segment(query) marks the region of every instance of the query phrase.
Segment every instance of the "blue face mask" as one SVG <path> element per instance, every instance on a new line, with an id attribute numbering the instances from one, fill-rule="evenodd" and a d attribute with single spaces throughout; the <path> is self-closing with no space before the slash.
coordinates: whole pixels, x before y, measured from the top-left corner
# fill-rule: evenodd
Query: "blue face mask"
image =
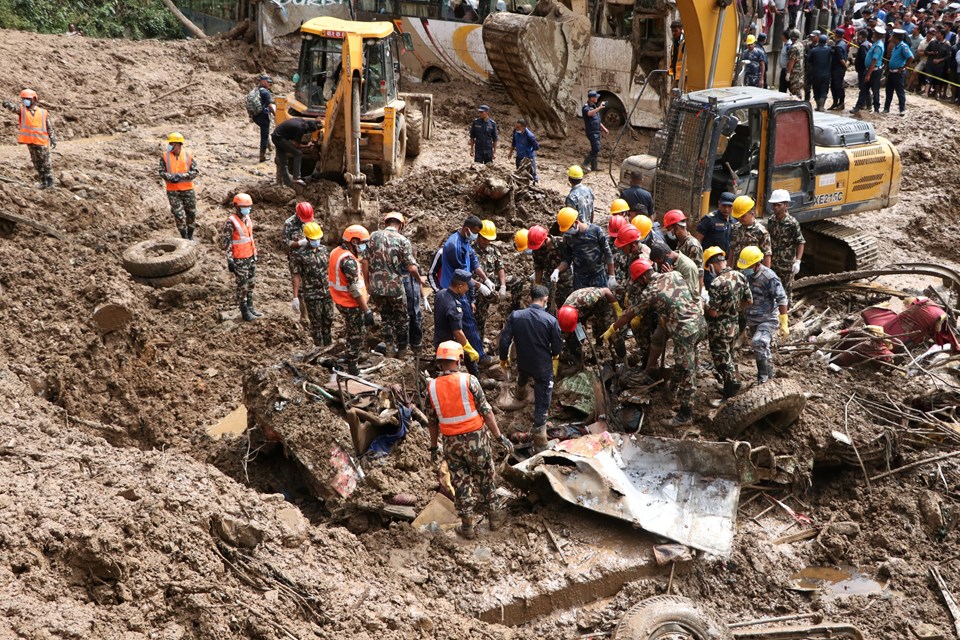
<path id="1" fill-rule="evenodd" d="M 468 231 L 467 238 L 470 241 L 476 241 L 479 236 L 479 234 L 471 231 Z"/>
<path id="2" fill-rule="evenodd" d="M 240 213 L 245 216 L 249 215 L 252 209 L 252 207 L 241 207 L 240 209 Z"/>
<path id="3" fill-rule="evenodd" d="M 522 252 L 525 255 L 531 255 L 533 254 L 533 250 L 531 249 L 527 249 Z"/>
<path id="4" fill-rule="evenodd" d="M 360 253 L 365 253 L 367 249 L 368 245 L 368 244 L 364 242 L 359 244 L 358 247 Z"/>
<path id="5" fill-rule="evenodd" d="M 314 248 L 318 248 L 321 244 L 321 240 L 317 239 L 318 240 L 309 240 L 309 243 L 310 247 Z"/>
<path id="6" fill-rule="evenodd" d="M 32 105 L 32 100 L 30 99 L 23 99 L 23 105 L 28 108 Z"/>
<path id="7" fill-rule="evenodd" d="M 750 278 L 754 275 L 755 271 L 756 270 L 752 267 L 748 267 L 750 268 L 743 269 L 742 272 L 743 273 L 745 277 Z"/>
<path id="8" fill-rule="evenodd" d="M 565 233 L 564 231 L 564 235 L 573 236 L 577 235 L 579 231 L 577 223 L 574 223 Z"/>
<path id="9" fill-rule="evenodd" d="M 173 145 L 169 144 L 168 144 L 166 148 L 168 152 L 172 152 L 173 150 Z"/>
<path id="10" fill-rule="evenodd" d="M 670 231 L 669 231 L 664 235 L 671 240 L 676 240 L 676 236 L 674 232 Z"/>

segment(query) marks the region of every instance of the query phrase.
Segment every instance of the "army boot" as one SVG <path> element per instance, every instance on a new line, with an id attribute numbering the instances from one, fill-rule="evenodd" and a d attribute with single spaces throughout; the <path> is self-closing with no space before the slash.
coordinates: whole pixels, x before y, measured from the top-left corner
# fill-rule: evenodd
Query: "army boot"
<path id="1" fill-rule="evenodd" d="M 461 524 L 456 528 L 456 532 L 462 537 L 467 540 L 472 540 L 476 538 L 475 523 L 475 519 L 473 515 L 461 515 Z"/>
<path id="2" fill-rule="evenodd" d="M 251 293 L 247 295 L 247 307 L 250 313 L 255 317 L 263 317 L 264 315 L 263 313 L 256 310 L 254 306 L 253 294 Z"/>
<path id="3" fill-rule="evenodd" d="M 742 384 L 739 380 L 733 379 L 725 379 L 723 386 L 722 395 L 723 399 L 728 399 L 734 397 L 740 391 Z"/>
<path id="4" fill-rule="evenodd" d="M 692 410 L 688 407 L 682 405 L 680 409 L 669 422 L 669 425 L 675 427 L 688 425 L 693 422 L 693 417 Z"/>
<path id="5" fill-rule="evenodd" d="M 502 528 L 506 520 L 506 515 L 503 509 L 495 509 L 488 512 L 489 526 L 490 531 L 496 531 Z"/>
<path id="6" fill-rule="evenodd" d="M 816 100 L 816 111 L 821 112 L 825 111 L 824 110 L 825 99 L 819 99 L 821 100 Z"/>
<path id="7" fill-rule="evenodd" d="M 758 357 L 756 360 L 757 368 L 757 379 L 758 383 L 763 383 L 770 379 L 769 371 L 770 367 L 769 358 L 762 358 Z"/>
<path id="8" fill-rule="evenodd" d="M 248 304 L 245 302 L 240 304 L 241 317 L 243 321 L 252 321 L 256 319 L 256 316 L 253 315 L 250 310 Z"/>

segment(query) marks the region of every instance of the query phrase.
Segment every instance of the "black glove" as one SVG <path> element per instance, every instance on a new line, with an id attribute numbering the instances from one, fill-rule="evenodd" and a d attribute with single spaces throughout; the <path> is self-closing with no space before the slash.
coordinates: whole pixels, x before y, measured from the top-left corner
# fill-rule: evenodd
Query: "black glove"
<path id="1" fill-rule="evenodd" d="M 13 104 L 9 101 L 5 100 L 2 102 L 2 106 L 7 109 L 13 109 Z"/>
<path id="2" fill-rule="evenodd" d="M 369 326 L 373 326 L 375 323 L 374 312 L 371 310 L 367 310 L 363 315 L 364 325 Z"/>
<path id="3" fill-rule="evenodd" d="M 50 149 L 53 150 L 56 148 L 57 144 L 56 140 L 51 140 L 50 145 Z"/>
<path id="4" fill-rule="evenodd" d="M 228 258 L 227 261 L 227 267 L 229 272 L 231 273 L 235 273 L 236 271 L 236 267 L 235 262 L 232 258 Z"/>
<path id="5" fill-rule="evenodd" d="M 512 455 L 514 452 L 514 446 L 513 444 L 506 435 L 501 433 L 499 441 L 502 446 L 506 449 L 508 455 Z"/>
<path id="6" fill-rule="evenodd" d="M 440 452 L 439 447 L 430 447 L 431 461 L 434 465 L 435 464 L 439 463 L 441 455 Z"/>

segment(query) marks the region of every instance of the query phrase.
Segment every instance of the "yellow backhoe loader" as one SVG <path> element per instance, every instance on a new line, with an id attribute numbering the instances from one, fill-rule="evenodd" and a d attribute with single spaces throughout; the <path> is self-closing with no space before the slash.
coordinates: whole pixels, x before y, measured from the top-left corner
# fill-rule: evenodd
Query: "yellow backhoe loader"
<path id="1" fill-rule="evenodd" d="M 304 150 L 303 172 L 343 178 L 347 186 L 346 215 L 355 217 L 362 213 L 362 195 L 367 183 L 365 169 L 370 172 L 373 183 L 383 184 L 403 173 L 405 159 L 419 154 L 422 141 L 429 138 L 432 130 L 432 95 L 426 94 L 400 93 L 399 48 L 401 41 L 391 22 L 353 22 L 330 17 L 320 17 L 308 21 L 301 26 L 302 40 L 298 68 L 294 77 L 295 92 L 287 98 L 277 98 L 277 124 L 290 117 L 316 118 L 321 125 L 314 138 L 314 143 Z"/>

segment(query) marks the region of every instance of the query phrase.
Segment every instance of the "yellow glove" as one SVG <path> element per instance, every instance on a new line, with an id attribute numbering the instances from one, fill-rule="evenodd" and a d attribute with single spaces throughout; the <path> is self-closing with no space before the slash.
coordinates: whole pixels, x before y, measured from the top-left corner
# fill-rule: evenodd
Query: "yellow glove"
<path id="1" fill-rule="evenodd" d="M 478 352 L 468 343 L 462 347 L 464 351 L 470 359 L 471 361 L 476 362 L 480 359 Z"/>
<path id="2" fill-rule="evenodd" d="M 605 344 L 608 344 L 610 340 L 613 336 L 616 331 L 615 325 L 613 324 L 600 336 Z"/>
<path id="3" fill-rule="evenodd" d="M 789 334 L 788 318 L 787 314 L 779 314 L 779 320 L 780 336 L 785 339 Z"/>
<path id="4" fill-rule="evenodd" d="M 618 301 L 613 301 L 612 306 L 618 319 L 623 315 L 623 310 Z"/>
<path id="5" fill-rule="evenodd" d="M 642 323 L 642 316 L 636 316 L 631 320 L 630 325 L 631 329 L 635 332 L 639 331 Z"/>
<path id="6" fill-rule="evenodd" d="M 558 375 L 559 360 L 559 356 L 555 356 L 557 357 L 553 357 L 552 361 L 553 371 L 554 376 Z"/>
<path id="7" fill-rule="evenodd" d="M 501 369 L 508 369 L 509 367 L 509 360 L 500 360 L 499 364 Z"/>

